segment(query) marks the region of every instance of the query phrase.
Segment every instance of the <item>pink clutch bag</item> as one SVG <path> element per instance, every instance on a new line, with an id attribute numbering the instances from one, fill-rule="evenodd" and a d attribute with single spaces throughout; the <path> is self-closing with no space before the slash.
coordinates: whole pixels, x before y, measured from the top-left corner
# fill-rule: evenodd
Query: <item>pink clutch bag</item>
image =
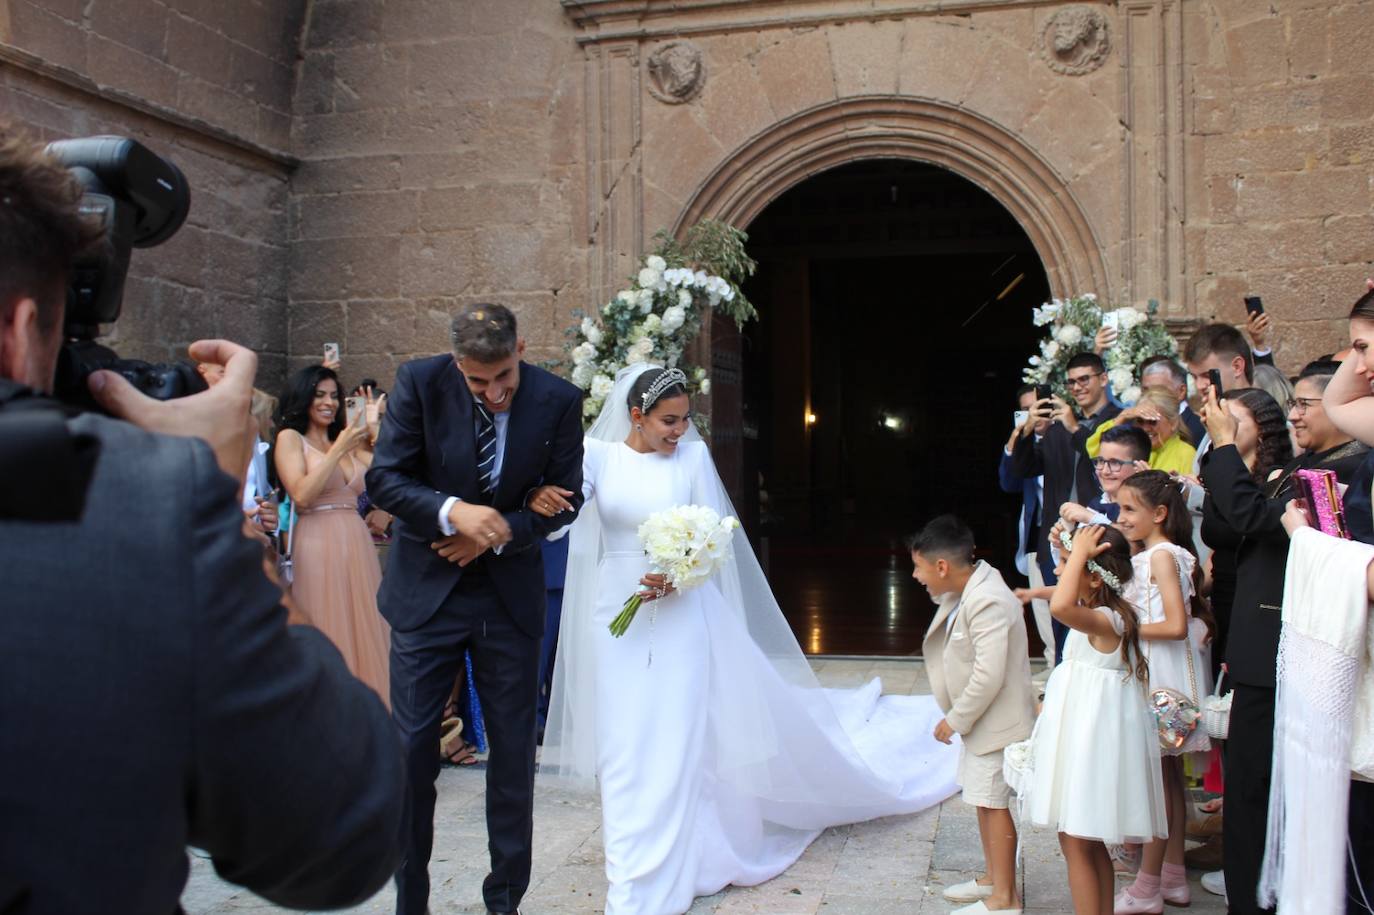
<path id="1" fill-rule="evenodd" d="M 1340 493 L 1335 473 L 1329 470 L 1304 469 L 1296 471 L 1295 476 L 1299 493 L 1306 503 L 1308 512 L 1314 526 L 1326 534 L 1343 539 L 1351 539 L 1345 523 Z"/>

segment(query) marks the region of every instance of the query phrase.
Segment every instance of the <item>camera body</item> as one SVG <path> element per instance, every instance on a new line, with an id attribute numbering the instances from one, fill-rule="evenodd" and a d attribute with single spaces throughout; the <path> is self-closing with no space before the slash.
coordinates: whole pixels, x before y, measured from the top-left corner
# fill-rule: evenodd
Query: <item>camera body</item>
<path id="1" fill-rule="evenodd" d="M 100 369 L 116 371 L 149 397 L 166 400 L 206 389 L 194 367 L 183 363 L 155 364 L 122 358 L 96 341 L 102 324 L 114 323 L 121 314 L 124 288 L 133 248 L 155 247 L 173 236 L 185 221 L 190 209 L 190 192 L 185 177 L 176 166 L 132 139 L 114 136 L 100 136 L 49 143 L 46 151 L 69 169 L 84 189 L 79 210 L 102 227 L 102 238 L 74 263 L 67 292 L 63 345 L 53 389 L 60 401 L 82 410 L 96 407 L 86 388 L 86 377 Z"/>

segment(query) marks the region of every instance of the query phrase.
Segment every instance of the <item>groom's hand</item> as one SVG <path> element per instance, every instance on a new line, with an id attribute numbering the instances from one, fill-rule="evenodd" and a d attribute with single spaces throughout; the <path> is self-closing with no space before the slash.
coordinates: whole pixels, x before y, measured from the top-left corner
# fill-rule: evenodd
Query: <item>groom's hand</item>
<path id="1" fill-rule="evenodd" d="M 462 534 L 455 534 L 431 543 L 431 548 L 447 561 L 457 564 L 461 567 L 466 567 L 488 549 L 474 539 Z"/>
<path id="2" fill-rule="evenodd" d="M 494 547 L 503 545 L 511 540 L 512 535 L 509 525 L 501 513 L 490 507 L 459 501 L 452 506 L 449 513 L 449 520 L 456 532 L 469 538 L 486 547 Z"/>

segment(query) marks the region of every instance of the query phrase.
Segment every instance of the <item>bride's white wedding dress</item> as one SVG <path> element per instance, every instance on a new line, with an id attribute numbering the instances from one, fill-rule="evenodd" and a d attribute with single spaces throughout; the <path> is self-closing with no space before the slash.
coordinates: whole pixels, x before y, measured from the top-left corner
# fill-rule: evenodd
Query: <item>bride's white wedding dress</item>
<path id="1" fill-rule="evenodd" d="M 824 827 L 917 811 L 938 803 L 954 793 L 957 748 L 940 744 L 930 735 L 942 715 L 930 696 L 883 696 L 877 679 L 858 690 L 821 690 L 765 586 L 744 536 L 735 538 L 735 565 L 694 590 L 645 604 L 623 638 L 612 638 L 606 627 L 649 568 L 636 529 L 652 513 L 678 505 L 703 504 L 731 514 L 704 441 L 683 439 L 672 455 L 638 453 L 621 441 L 586 440 L 583 516 L 574 528 L 573 554 L 594 550 L 595 564 L 571 562 L 549 735 L 541 771 L 583 778 L 596 774 L 602 802 L 609 915 L 668 915 L 687 911 L 696 896 L 711 894 L 730 884 L 753 886 L 788 869 Z"/>

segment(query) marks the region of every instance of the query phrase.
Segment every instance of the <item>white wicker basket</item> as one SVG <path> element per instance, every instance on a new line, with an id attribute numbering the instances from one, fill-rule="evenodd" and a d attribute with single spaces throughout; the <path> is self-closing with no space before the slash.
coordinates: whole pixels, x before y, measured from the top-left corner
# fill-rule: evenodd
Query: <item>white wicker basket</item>
<path id="1" fill-rule="evenodd" d="M 1201 703 L 1202 723 L 1209 737 L 1216 740 L 1225 740 L 1228 735 L 1233 693 L 1222 695 L 1221 691 L 1226 672 L 1224 664 L 1213 694 L 1204 698 Z"/>

